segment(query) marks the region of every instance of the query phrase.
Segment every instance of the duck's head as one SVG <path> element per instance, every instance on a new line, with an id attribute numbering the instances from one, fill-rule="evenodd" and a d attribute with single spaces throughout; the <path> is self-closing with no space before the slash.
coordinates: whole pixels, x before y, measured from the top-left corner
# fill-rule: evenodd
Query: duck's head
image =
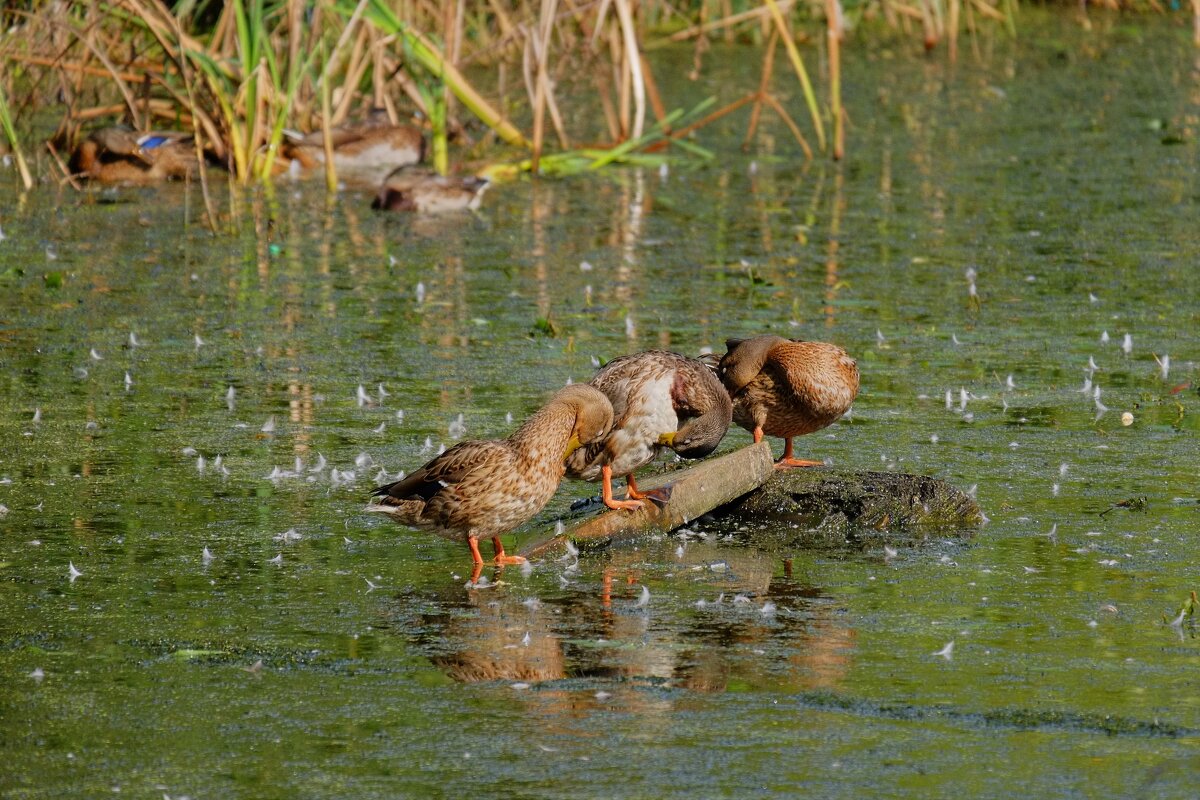
<path id="1" fill-rule="evenodd" d="M 691 459 L 699 459 L 707 456 L 715 450 L 722 440 L 731 422 L 731 407 L 722 406 L 702 415 L 690 418 L 681 425 L 677 431 L 663 434 L 658 439 L 659 444 L 669 447 L 680 457 Z"/>
<path id="2" fill-rule="evenodd" d="M 716 370 L 717 375 L 730 392 L 736 392 L 755 378 L 765 363 L 770 350 L 779 344 L 788 341 L 781 337 L 773 335 L 762 335 L 744 339 L 728 339 L 726 343 L 727 352 L 720 360 Z"/>

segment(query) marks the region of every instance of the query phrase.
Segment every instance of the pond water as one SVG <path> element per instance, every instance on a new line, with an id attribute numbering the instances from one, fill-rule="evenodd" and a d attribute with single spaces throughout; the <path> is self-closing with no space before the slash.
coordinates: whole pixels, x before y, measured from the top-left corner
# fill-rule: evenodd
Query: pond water
<path id="1" fill-rule="evenodd" d="M 1066 18 L 1026 16 L 1019 41 L 985 40 L 955 68 L 885 40 L 846 47 L 850 151 L 844 165 L 804 164 L 785 129 L 772 123 L 749 156 L 738 149 L 746 117 L 732 115 L 700 135 L 715 161 L 495 187 L 478 216 L 429 220 L 379 216 L 352 190 L 327 207 L 318 183 L 224 204 L 242 232 L 211 238 L 198 220 L 199 194 L 180 186 L 81 194 L 47 189 L 0 205 L 0 790 L 5 797 L 610 797 L 1193 796 L 1200 777 L 1200 649 L 1193 623 L 1166 624 L 1200 582 L 1197 568 L 1200 298 L 1197 156 L 1200 62 L 1183 25 L 1102 19 L 1085 35 Z M 689 539 L 647 539 L 567 562 L 484 573 L 501 585 L 469 592 L 467 549 L 362 512 L 377 475 L 422 464 L 461 416 L 468 437 L 501 437 L 561 384 L 588 379 L 593 360 L 651 347 L 720 350 L 725 336 L 766 331 L 840 343 L 859 359 L 864 385 L 850 419 L 798 442 L 797 453 L 852 468 L 920 471 L 976 491 L 989 522 L 975 537 L 950 530 L 888 558 L 882 550 L 803 551 L 780 535 L 747 539 L 711 523 Z M 754 73 L 744 50 L 713 50 L 700 83 L 683 80 L 691 52 L 658 53 L 662 83 L 688 104 Z M 517 546 L 545 533 L 591 485 L 567 483 L 544 513 L 506 541 Z M 722 452 L 750 441 L 734 429 Z"/>

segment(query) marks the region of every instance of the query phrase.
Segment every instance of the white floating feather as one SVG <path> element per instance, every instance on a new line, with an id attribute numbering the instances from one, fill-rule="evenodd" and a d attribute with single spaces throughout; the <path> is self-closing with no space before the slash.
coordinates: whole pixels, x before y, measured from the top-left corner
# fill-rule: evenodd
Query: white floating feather
<path id="1" fill-rule="evenodd" d="M 303 539 L 302 535 L 294 528 L 290 528 L 272 538 L 275 541 L 289 542 Z"/>
<path id="2" fill-rule="evenodd" d="M 271 415 L 264 423 L 261 428 L 261 432 L 266 433 L 273 433 L 276 428 L 275 416 Z"/>
<path id="3" fill-rule="evenodd" d="M 637 607 L 645 607 L 649 602 L 651 595 L 647 586 L 643 586 L 642 591 L 636 604 Z"/>
<path id="4" fill-rule="evenodd" d="M 950 641 L 941 649 L 933 653 L 932 655 L 941 657 L 947 660 L 951 660 L 953 656 L 954 645 L 954 641 Z"/>
<path id="5" fill-rule="evenodd" d="M 1160 367 L 1160 375 L 1162 380 L 1167 380 L 1170 368 L 1170 355 L 1164 354 L 1160 359 L 1155 353 L 1154 357 Z"/>

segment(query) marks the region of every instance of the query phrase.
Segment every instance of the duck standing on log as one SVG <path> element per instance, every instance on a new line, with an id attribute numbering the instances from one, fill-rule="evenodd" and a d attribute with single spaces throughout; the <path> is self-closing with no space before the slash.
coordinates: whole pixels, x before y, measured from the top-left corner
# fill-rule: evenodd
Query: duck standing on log
<path id="1" fill-rule="evenodd" d="M 821 466 L 823 462 L 795 458 L 793 451 L 793 438 L 822 429 L 836 421 L 850 409 L 859 389 L 860 377 L 856 362 L 842 348 L 829 343 L 792 340 L 772 335 L 762 335 L 746 339 L 729 339 L 726 343 L 727 351 L 716 366 L 717 374 L 733 400 L 733 421 L 753 434 L 756 444 L 766 435 L 782 437 L 785 443 L 784 455 L 776 462 L 777 468 Z"/>
<path id="2" fill-rule="evenodd" d="M 732 407 L 730 398 L 710 369 L 701 362 L 673 352 L 653 350 L 615 358 L 597 372 L 589 384 L 604 393 L 612 403 L 614 414 L 613 428 L 606 437 L 576 451 L 567 461 L 567 475 L 591 481 L 602 480 L 602 502 L 611 509 L 635 509 L 641 507 L 643 498 L 655 496 L 638 492 L 633 472 L 651 461 L 666 447 L 685 458 L 702 458 L 713 452 L 724 436 L 731 421 Z M 613 499 L 612 477 L 627 476 L 627 500 Z"/>
<path id="3" fill-rule="evenodd" d="M 495 550 L 495 564 L 500 565 L 524 562 L 524 557 L 506 555 L 499 536 L 527 521 L 545 506 L 557 489 L 564 472 L 564 461 L 578 449 L 600 439 L 607 433 L 613 420 L 613 408 L 603 393 L 587 385 L 566 386 L 505 440 L 471 440 L 455 445 L 403 479 L 374 489 L 373 496 L 380 498 L 366 509 L 390 514 L 395 520 L 469 545 L 474 565 L 473 582 L 479 577 L 483 562 L 477 540 L 491 537 Z"/>

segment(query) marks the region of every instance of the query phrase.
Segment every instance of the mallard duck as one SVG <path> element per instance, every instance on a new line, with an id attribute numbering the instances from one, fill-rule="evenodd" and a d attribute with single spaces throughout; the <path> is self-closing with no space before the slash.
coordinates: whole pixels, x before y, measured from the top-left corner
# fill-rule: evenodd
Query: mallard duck
<path id="1" fill-rule="evenodd" d="M 72 172 L 105 183 L 147 184 L 170 179 L 180 179 L 196 175 L 198 165 L 193 138 L 190 134 L 178 132 L 153 132 L 142 134 L 122 126 L 111 126 L 94 131 L 81 143 L 72 156 L 71 163 Z"/>
<path id="2" fill-rule="evenodd" d="M 699 361 L 672 352 L 655 350 L 615 358 L 600 369 L 589 383 L 608 396 L 614 410 L 614 422 L 611 432 L 603 439 L 581 448 L 567 460 L 567 475 L 585 480 L 602 482 L 602 499 L 606 506 L 615 509 L 635 509 L 642 505 L 642 499 L 649 496 L 638 491 L 632 472 L 651 461 L 666 447 L 685 458 L 702 458 L 713 452 L 724 436 L 730 423 L 732 410 L 730 398 L 709 368 Z M 627 500 L 613 500 L 611 481 L 614 476 L 627 476 Z"/>
<path id="3" fill-rule="evenodd" d="M 424 136 L 420 129 L 410 126 L 392 125 L 385 114 L 374 113 L 362 122 L 339 126 L 330 131 L 333 153 L 333 162 L 339 178 L 374 186 L 397 167 L 418 163 L 424 158 L 425 148 Z M 300 168 L 311 169 L 325 164 L 324 131 L 318 130 L 306 134 L 288 131 L 280 149 L 284 164 L 289 160 L 294 161 Z"/>
<path id="4" fill-rule="evenodd" d="M 751 338 L 726 340 L 727 351 L 715 369 L 733 401 L 733 421 L 753 434 L 756 444 L 766 435 L 782 437 L 786 448 L 776 467 L 821 466 L 822 462 L 795 458 L 793 451 L 793 438 L 822 429 L 839 419 L 851 407 L 859 388 L 859 372 L 855 361 L 840 347 L 827 343 L 785 339 L 775 335 L 762 335 Z"/>
<path id="5" fill-rule="evenodd" d="M 372 205 L 373 209 L 395 211 L 414 211 L 420 213 L 435 213 L 477 209 L 489 184 L 488 179 L 472 176 L 442 176 L 431 170 L 413 166 L 403 166 L 392 172 L 384 182 Z"/>
<path id="6" fill-rule="evenodd" d="M 478 547 L 479 538 L 490 537 L 495 548 L 495 564 L 521 563 L 524 558 L 506 555 L 499 536 L 530 519 L 552 498 L 564 473 L 564 460 L 579 448 L 600 438 L 608 431 L 613 419 L 613 408 L 603 393 L 587 385 L 570 385 L 557 392 L 550 401 L 505 440 L 460 442 L 401 480 L 376 488 L 372 495 L 381 499 L 367 510 L 389 513 L 400 522 L 417 528 L 428 529 L 450 540 L 465 541 L 471 552 L 477 579 L 483 560 Z"/>

